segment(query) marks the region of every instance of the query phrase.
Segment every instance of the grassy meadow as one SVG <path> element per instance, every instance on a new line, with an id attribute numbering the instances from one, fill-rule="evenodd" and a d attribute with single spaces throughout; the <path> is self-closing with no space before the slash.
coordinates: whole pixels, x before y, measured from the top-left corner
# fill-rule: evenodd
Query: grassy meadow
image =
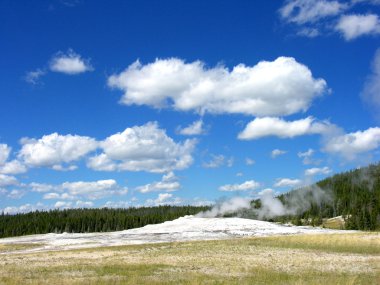
<path id="1" fill-rule="evenodd" d="M 22 245 L 0 246 L 0 284 L 366 284 L 380 284 L 380 233 L 358 233 L 350 234 L 304 235 L 248 238 L 212 241 L 180 242 L 95 248 L 65 251 L 30 253 L 14 253 L 34 245 Z"/>

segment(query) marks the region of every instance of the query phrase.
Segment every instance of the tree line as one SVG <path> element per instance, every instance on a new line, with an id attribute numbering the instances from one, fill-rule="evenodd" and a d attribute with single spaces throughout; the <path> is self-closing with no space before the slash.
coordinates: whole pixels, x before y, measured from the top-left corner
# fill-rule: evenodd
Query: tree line
<path id="1" fill-rule="evenodd" d="M 295 224 L 299 225 L 304 224 L 321 225 L 324 218 L 330 218 L 338 216 L 343 216 L 346 229 L 365 230 L 380 230 L 380 164 L 374 164 L 366 167 L 353 170 L 324 179 L 311 186 L 291 191 L 278 197 L 285 206 L 289 206 L 296 197 L 300 196 L 301 191 L 308 205 L 305 209 L 300 209 L 293 215 L 280 216 L 273 219 L 276 221 L 285 222 L 290 221 Z M 322 199 L 317 199 L 311 194 L 317 189 L 326 195 Z"/>
<path id="2" fill-rule="evenodd" d="M 89 209 L 71 209 L 43 211 L 36 211 L 28 213 L 21 213 L 13 215 L 1 213 L 0 218 L 0 238 L 7 237 L 35 234 L 73 232 L 77 233 L 100 232 L 117 231 L 140 227 L 150 224 L 156 224 L 171 220 L 187 215 L 192 215 L 210 209 L 206 206 L 167 206 L 149 207 L 111 209 L 113 208 Z"/>

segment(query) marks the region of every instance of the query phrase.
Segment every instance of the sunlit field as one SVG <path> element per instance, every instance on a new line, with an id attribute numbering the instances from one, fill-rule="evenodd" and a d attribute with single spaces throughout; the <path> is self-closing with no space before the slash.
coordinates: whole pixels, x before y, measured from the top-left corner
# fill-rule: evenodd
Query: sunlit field
<path id="1" fill-rule="evenodd" d="M 0 261 L 0 284 L 380 284 L 380 233 L 358 233 L 356 234 L 330 234 L 283 236 L 210 241 L 181 242 L 114 247 L 104 247 L 66 251 L 58 251 L 22 254 L 8 253 L 15 250 L 22 250 L 31 245 L 4 245 L 0 247 L 1 256 Z"/>

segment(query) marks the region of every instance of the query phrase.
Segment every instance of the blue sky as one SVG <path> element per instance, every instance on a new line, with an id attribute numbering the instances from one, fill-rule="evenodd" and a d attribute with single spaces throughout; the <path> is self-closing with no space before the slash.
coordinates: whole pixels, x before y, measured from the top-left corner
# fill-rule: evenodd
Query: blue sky
<path id="1" fill-rule="evenodd" d="M 78 0 L 12 1 L 5 0 L 0 2 L 0 77 L 0 211 L 11 213 L 42 209 L 77 207 L 120 207 L 168 204 L 206 204 L 231 196 L 259 197 L 263 190 L 276 194 L 319 180 L 329 175 L 379 161 L 380 147 L 380 0 L 329 1 L 325 0 L 251 1 L 92 1 Z"/>

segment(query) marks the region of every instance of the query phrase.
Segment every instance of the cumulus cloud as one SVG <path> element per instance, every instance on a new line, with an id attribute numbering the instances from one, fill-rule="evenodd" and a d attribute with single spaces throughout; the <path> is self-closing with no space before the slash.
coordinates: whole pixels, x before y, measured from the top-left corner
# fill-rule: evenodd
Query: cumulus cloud
<path id="1" fill-rule="evenodd" d="M 11 198 L 12 199 L 20 199 L 25 195 L 25 191 L 17 189 L 14 189 L 8 193 L 7 197 Z"/>
<path id="2" fill-rule="evenodd" d="M 246 158 L 245 161 L 246 165 L 250 166 L 255 164 L 255 160 L 254 160 L 250 158 Z"/>
<path id="3" fill-rule="evenodd" d="M 380 105 L 380 49 L 378 49 L 375 54 L 372 64 L 372 73 L 368 77 L 365 83 L 364 89 L 361 94 L 361 96 L 365 103 L 373 110 L 376 117 L 380 120 L 380 113 L 379 115 Z"/>
<path id="4" fill-rule="evenodd" d="M 205 162 L 201 165 L 205 168 L 216 168 L 221 167 L 225 165 L 229 167 L 232 167 L 233 165 L 234 159 L 233 157 L 227 158 L 223 155 L 220 154 L 218 155 L 211 154 L 211 160 L 207 161 L 209 162 Z"/>
<path id="5" fill-rule="evenodd" d="M 144 193 L 162 191 L 170 192 L 178 190 L 181 186 L 179 182 L 177 180 L 179 179 L 173 174 L 175 173 L 171 172 L 163 176 L 161 181 L 151 183 L 141 186 L 140 186 L 135 189 L 141 193 Z"/>
<path id="6" fill-rule="evenodd" d="M 0 163 L 0 173 L 5 174 L 9 174 L 13 175 L 23 173 L 25 173 L 27 170 L 26 166 L 19 161 L 17 160 L 11 160 L 13 161 L 6 162 L 6 163 L 2 165 Z"/>
<path id="7" fill-rule="evenodd" d="M 18 183 L 17 179 L 13 176 L 2 174 L 0 174 L 0 187 L 10 186 L 13 185 L 17 185 Z"/>
<path id="8" fill-rule="evenodd" d="M 112 88 L 117 88 L 124 92 L 120 103 L 127 105 L 146 105 L 156 108 L 171 108 L 181 111 L 195 111 L 202 114 L 207 113 L 219 114 L 223 113 L 252 115 L 257 116 L 279 116 L 288 115 L 307 110 L 315 98 L 322 95 L 326 90 L 327 83 L 322 79 L 315 79 L 308 67 L 297 62 L 294 58 L 286 57 L 280 57 L 273 61 L 261 61 L 256 66 L 237 65 L 230 70 L 220 65 L 208 69 L 202 61 L 187 63 L 178 58 L 158 59 L 154 62 L 144 65 L 137 61 L 131 65 L 124 71 L 119 74 L 114 74 L 108 78 L 108 85 Z"/>
<path id="9" fill-rule="evenodd" d="M 61 201 L 57 201 L 54 205 L 55 208 L 65 209 L 72 208 L 86 208 L 93 207 L 94 205 L 94 203 L 90 201 L 85 201 L 79 200 L 74 203 L 75 202 Z"/>
<path id="10" fill-rule="evenodd" d="M 27 170 L 26 166 L 19 161 L 17 160 L 7 161 L 10 155 L 11 151 L 11 147 L 10 147 L 6 144 L 0 144 L 0 173 L 3 174 L 10 174 L 12 175 L 16 174 L 25 173 Z"/>
<path id="11" fill-rule="evenodd" d="M 51 71 L 63 73 L 71 75 L 82 73 L 93 70 L 93 68 L 88 60 L 82 59 L 80 55 L 75 53 L 73 50 L 70 50 L 66 53 L 58 52 L 51 60 L 49 66 Z"/>
<path id="12" fill-rule="evenodd" d="M 83 201 L 79 200 L 77 201 L 76 201 L 75 205 L 77 206 L 75 207 L 82 208 L 87 208 L 94 207 L 94 203 L 90 201 Z"/>
<path id="13" fill-rule="evenodd" d="M 204 133 L 205 131 L 203 128 L 203 122 L 201 119 L 194 122 L 188 126 L 184 128 L 179 128 L 178 132 L 183 135 L 189 135 L 187 136 L 196 135 L 200 135 Z"/>
<path id="14" fill-rule="evenodd" d="M 54 165 L 53 164 L 52 169 L 59 171 L 72 171 L 77 169 L 78 167 L 75 165 L 70 165 L 66 167 L 63 166 L 59 164 L 58 165 Z"/>
<path id="15" fill-rule="evenodd" d="M 348 41 L 364 35 L 376 35 L 380 33 L 380 22 L 377 14 L 356 14 L 361 10 L 359 9 L 350 12 L 353 14 L 343 14 L 349 10 L 353 10 L 358 4 L 367 4 L 379 5 L 379 0 L 355 0 L 343 2 L 344 1 L 312 0 L 289 0 L 279 9 L 279 14 L 282 19 L 288 23 L 294 24 L 298 30 L 296 35 L 312 38 L 320 35 L 329 34 L 332 32 L 337 32 L 343 35 L 344 39 Z"/>
<path id="16" fill-rule="evenodd" d="M 251 140 L 258 139 L 263 137 L 272 136 L 276 136 L 280 138 L 292 138 L 298 136 L 304 135 L 321 134 L 326 134 L 334 131 L 338 128 L 327 121 L 317 121 L 314 117 L 309 116 L 308 118 L 292 121 L 286 121 L 280 118 L 272 117 L 255 118 L 254 120 L 247 124 L 244 130 L 240 134 L 239 132 L 238 138 L 242 140 Z"/>
<path id="17" fill-rule="evenodd" d="M 46 193 L 43 195 L 43 199 L 50 200 L 78 200 L 79 198 L 83 199 L 94 200 L 100 199 L 109 196 L 119 195 L 124 195 L 128 193 L 128 188 L 120 186 L 115 180 L 111 179 L 106 180 L 90 181 L 65 182 L 58 185 L 41 184 L 35 183 L 29 184 L 29 187 L 35 192 Z"/>
<path id="18" fill-rule="evenodd" d="M 274 185 L 274 187 L 293 187 L 300 186 L 302 183 L 302 181 L 298 179 L 280 178 L 279 178 Z"/>
<path id="19" fill-rule="evenodd" d="M 104 205 L 103 207 L 112 208 L 126 208 L 131 207 L 132 204 L 131 201 L 107 201 Z"/>
<path id="20" fill-rule="evenodd" d="M 52 191 L 54 190 L 54 186 L 49 184 L 39 183 L 33 182 L 27 185 L 33 192 L 42 193 Z"/>
<path id="21" fill-rule="evenodd" d="M 71 208 L 72 206 L 72 202 L 61 201 L 57 201 L 54 206 L 56 208 L 60 208 L 64 209 Z"/>
<path id="22" fill-rule="evenodd" d="M 230 192 L 239 191 L 243 191 L 254 190 L 260 187 L 260 183 L 257 182 L 253 180 L 245 181 L 245 182 L 241 184 L 227 184 L 219 187 L 219 191 Z"/>
<path id="23" fill-rule="evenodd" d="M 321 168 L 314 168 L 306 169 L 305 171 L 305 175 L 308 176 L 313 176 L 317 175 L 324 174 L 326 175 L 331 173 L 332 172 L 330 168 L 328 167 L 325 167 Z"/>
<path id="24" fill-rule="evenodd" d="M 351 133 L 334 136 L 326 140 L 323 150 L 326 152 L 339 155 L 348 160 L 354 160 L 360 154 L 366 153 L 373 150 L 379 148 L 380 144 L 380 128 L 374 127 L 363 131 L 359 131 Z"/>
<path id="25" fill-rule="evenodd" d="M 7 161 L 11 151 L 11 148 L 6 144 L 0 144 L 0 165 L 4 164 Z"/>
<path id="26" fill-rule="evenodd" d="M 340 3 L 339 1 L 315 0 L 286 0 L 284 6 L 280 8 L 279 12 L 281 17 L 288 22 L 295 23 L 299 25 L 311 22 L 312 23 L 324 18 L 333 16 L 337 15 L 341 13 L 349 7 L 347 4 Z"/>
<path id="27" fill-rule="evenodd" d="M 19 159 L 29 166 L 36 167 L 40 167 L 44 166 L 51 167 L 64 163 L 75 161 L 97 148 L 97 144 L 96 140 L 89 137 L 74 135 L 60 135 L 56 133 L 46 135 L 39 139 L 35 139 L 23 138 L 21 141 L 22 147 L 18 155 Z"/>
<path id="28" fill-rule="evenodd" d="M 110 136 L 100 143 L 103 153 L 90 158 L 86 166 L 95 170 L 108 171 L 122 170 L 135 171 L 143 171 L 159 173 L 168 172 L 174 170 L 187 168 L 192 164 L 193 159 L 191 154 L 195 146 L 197 141 L 193 139 L 186 140 L 182 143 L 177 143 L 166 134 L 165 130 L 159 128 L 157 122 L 150 122 L 144 125 L 128 128 L 123 131 Z"/>
<path id="29" fill-rule="evenodd" d="M 183 203 L 182 199 L 178 197 L 173 197 L 173 194 L 169 193 L 160 193 L 156 199 L 149 199 L 146 201 L 146 205 L 160 206 L 161 205 L 178 205 L 182 203 Z"/>
<path id="30" fill-rule="evenodd" d="M 9 214 L 24 213 L 39 210 L 46 210 L 47 208 L 46 206 L 40 203 L 38 203 L 34 205 L 28 203 L 20 206 L 11 206 L 5 207 L 5 208 L 0 210 L 0 212 L 4 212 L 5 214 Z"/>
<path id="31" fill-rule="evenodd" d="M 380 21 L 378 16 L 374 14 L 359 15 L 345 15 L 341 16 L 335 28 L 339 32 L 340 32 L 347 41 L 352 40 L 358 37 L 366 35 L 376 35 L 380 34 Z"/>
<path id="32" fill-rule="evenodd" d="M 278 149 L 274 149 L 273 151 L 272 149 L 271 156 L 273 158 L 277 158 L 279 156 L 283 155 L 287 153 L 287 151 Z"/>
<path id="33" fill-rule="evenodd" d="M 87 182 L 82 181 L 74 182 L 66 182 L 60 185 L 61 189 L 71 195 L 77 197 L 84 197 L 88 199 L 93 200 L 102 198 L 106 196 L 115 195 L 123 195 L 127 193 L 127 188 L 122 187 L 118 185 L 116 181 L 112 179 L 102 180 Z"/>

